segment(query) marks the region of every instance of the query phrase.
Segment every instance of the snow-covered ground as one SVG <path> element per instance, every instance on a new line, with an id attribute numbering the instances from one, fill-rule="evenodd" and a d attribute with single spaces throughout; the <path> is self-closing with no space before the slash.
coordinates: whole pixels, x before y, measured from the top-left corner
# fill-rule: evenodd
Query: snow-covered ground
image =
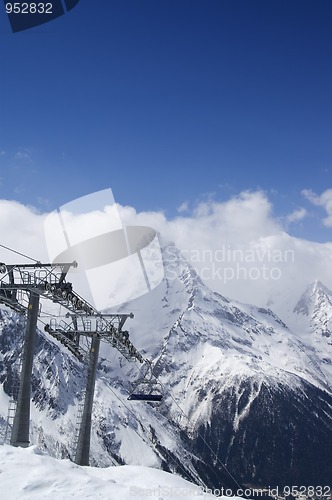
<path id="1" fill-rule="evenodd" d="M 141 466 L 121 466 L 104 468 L 88 467 L 79 466 L 68 460 L 58 460 L 43 453 L 35 446 L 27 448 L 16 448 L 4 444 L 0 448 L 0 458 L 1 500 L 40 500 L 49 499 L 66 500 L 73 499 L 132 500 L 145 500 L 150 497 L 160 500 L 172 499 L 191 500 L 196 497 L 207 499 L 217 498 L 212 494 L 204 492 L 201 488 L 175 475 L 155 469 Z"/>

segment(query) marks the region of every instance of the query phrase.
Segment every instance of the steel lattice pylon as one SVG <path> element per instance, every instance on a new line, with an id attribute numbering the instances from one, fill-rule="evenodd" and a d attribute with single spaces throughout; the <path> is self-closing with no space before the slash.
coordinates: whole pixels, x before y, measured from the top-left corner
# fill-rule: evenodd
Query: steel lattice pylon
<path id="1" fill-rule="evenodd" d="M 33 264 L 8 264 L 0 263 L 0 302 L 18 313 L 27 315 L 27 327 L 24 342 L 20 385 L 11 438 L 11 444 L 15 446 L 29 446 L 31 379 L 33 363 L 33 353 L 38 317 L 40 313 L 40 296 L 67 308 L 66 319 L 58 323 L 53 319 L 44 327 L 45 331 L 62 343 L 79 361 L 88 360 L 88 372 L 85 393 L 85 401 L 75 460 L 77 464 L 88 465 L 89 461 L 89 456 L 92 407 L 100 340 L 106 341 L 120 352 L 127 360 L 144 362 L 144 358 L 130 341 L 128 332 L 123 330 L 124 323 L 128 318 L 132 318 L 133 314 L 113 314 L 103 315 L 73 290 L 72 284 L 66 281 L 66 276 L 71 267 L 77 267 L 77 263 L 44 264 L 37 262 Z M 80 345 L 81 336 L 90 339 L 90 351 L 88 357 Z"/>

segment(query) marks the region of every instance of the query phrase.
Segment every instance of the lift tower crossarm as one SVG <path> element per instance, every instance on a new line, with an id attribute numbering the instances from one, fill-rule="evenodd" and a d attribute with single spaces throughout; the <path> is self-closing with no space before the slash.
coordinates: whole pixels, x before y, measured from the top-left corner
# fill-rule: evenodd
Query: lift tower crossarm
<path id="1" fill-rule="evenodd" d="M 59 340 L 68 347 L 71 351 L 75 344 L 78 345 L 80 336 L 92 338 L 98 338 L 107 342 L 113 347 L 117 349 L 128 361 L 135 361 L 144 362 L 144 358 L 141 354 L 135 347 L 129 339 L 129 332 L 122 329 L 127 318 L 133 318 L 133 314 L 102 314 L 98 312 L 96 315 L 80 315 L 69 313 L 65 316 L 70 319 L 68 322 L 62 321 L 58 324 L 54 317 L 45 328 L 47 332 Z M 80 358 L 80 354 L 76 357 Z"/>
<path id="2" fill-rule="evenodd" d="M 45 264 L 41 263 L 29 264 L 13 264 L 7 265 L 0 262 L 0 303 L 3 303 L 17 312 L 25 312 L 27 308 L 22 302 L 16 291 L 27 292 L 33 292 L 63 306 L 69 310 L 78 314 L 85 314 L 88 312 L 97 312 L 89 303 L 73 291 L 72 284 L 66 281 L 65 279 L 70 267 L 77 267 L 77 261 L 70 263 L 61 263 Z"/>
<path id="3" fill-rule="evenodd" d="M 0 263 L 0 302 L 20 313 L 26 313 L 28 309 L 27 293 L 34 293 L 65 307 L 69 312 L 66 317 L 72 316 L 72 323 L 68 325 L 62 321 L 60 325 L 46 325 L 45 330 L 63 344 L 82 362 L 84 357 L 84 352 L 79 345 L 79 339 L 81 335 L 88 337 L 97 337 L 106 341 L 118 350 L 127 360 L 143 362 L 143 357 L 130 341 L 128 332 L 123 330 L 124 323 L 128 318 L 132 318 L 134 314 L 102 314 L 73 290 L 72 284 L 66 281 L 66 276 L 71 267 L 77 267 L 77 261 L 70 263 L 45 263 L 38 262 L 31 264 L 8 264 Z"/>

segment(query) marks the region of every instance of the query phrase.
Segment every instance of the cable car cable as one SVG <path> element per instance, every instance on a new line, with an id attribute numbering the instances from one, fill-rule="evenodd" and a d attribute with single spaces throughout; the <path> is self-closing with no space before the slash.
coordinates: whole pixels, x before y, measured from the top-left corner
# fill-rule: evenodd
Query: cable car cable
<path id="1" fill-rule="evenodd" d="M 13 249 L 2 244 L 0 244 L 0 248 L 1 247 L 14 253 L 24 257 L 39 264 L 41 262 L 37 260 L 24 254 Z"/>
<path id="2" fill-rule="evenodd" d="M 208 448 L 225 471 L 238 487 L 240 489 L 242 489 L 242 487 L 227 468 L 221 461 L 215 452 L 208 443 L 204 437 L 199 431 L 198 434 Z M 184 417 L 190 422 L 190 420 L 189 416 L 185 413 L 177 402 L 173 397 L 169 391 L 168 392 L 168 393 L 173 401 L 176 405 Z M 162 386 L 165 392 L 165 386 L 159 380 L 159 382 Z M 159 379 L 159 377 L 156 378 Z"/>
<path id="3" fill-rule="evenodd" d="M 240 490 L 242 487 L 227 468 L 225 464 L 223 464 L 215 452 L 208 443 L 204 437 L 199 431 L 198 434 L 208 448 L 225 471 L 238 487 Z M 166 390 L 164 384 L 160 381 L 159 377 L 154 376 L 155 380 L 162 386 L 164 393 L 164 394 L 168 392 L 172 400 L 178 408 L 184 417 L 190 422 L 190 418 L 189 417 L 183 410 L 174 398 L 170 392 Z M 151 374 L 151 378 L 153 375 L 153 371 L 152 362 L 145 360 L 150 364 Z M 127 399 L 130 400 L 139 400 L 138 398 L 133 398 L 129 396 Z M 147 400 L 143 398 L 140 400 L 145 401 Z M 130 395 L 134 397 L 134 394 Z"/>
<path id="4" fill-rule="evenodd" d="M 126 403 L 123 402 L 121 398 L 117 395 L 110 385 L 108 385 L 108 387 L 115 397 L 124 405 L 127 410 L 134 418 L 140 425 L 141 423 L 140 421 L 134 412 L 128 407 Z M 182 471 L 183 472 L 185 477 L 188 477 L 188 473 L 182 466 L 180 462 L 175 462 L 174 458 L 170 455 L 169 451 L 164 447 L 164 449 L 166 453 L 172 460 Z M 197 479 L 201 481 L 201 485 L 204 489 L 205 488 L 207 487 L 202 480 L 198 477 Z M 147 435 L 147 439 L 149 440 L 154 448 L 154 444 L 152 440 Z M 163 416 L 166 418 L 168 417 Z"/>

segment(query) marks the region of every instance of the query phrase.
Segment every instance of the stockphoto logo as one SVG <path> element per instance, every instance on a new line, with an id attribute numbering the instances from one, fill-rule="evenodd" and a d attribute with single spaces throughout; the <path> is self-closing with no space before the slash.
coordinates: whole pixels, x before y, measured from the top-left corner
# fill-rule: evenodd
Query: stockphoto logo
<path id="1" fill-rule="evenodd" d="M 77 268 L 72 267 L 68 278 L 73 284 L 75 289 L 95 306 L 99 310 L 126 303 L 147 293 L 160 284 L 164 276 L 164 269 L 158 234 L 154 229 L 144 226 L 123 226 L 111 189 L 107 189 L 102 191 L 96 192 L 67 203 L 48 215 L 45 220 L 44 229 L 49 258 L 54 263 L 67 263 L 78 262 Z"/>
<path id="2" fill-rule="evenodd" d="M 37 1 L 24 1 L 4 0 L 5 7 L 13 33 L 32 28 L 51 21 L 63 15 L 72 9 L 78 4 L 80 0 L 65 0 Z"/>

